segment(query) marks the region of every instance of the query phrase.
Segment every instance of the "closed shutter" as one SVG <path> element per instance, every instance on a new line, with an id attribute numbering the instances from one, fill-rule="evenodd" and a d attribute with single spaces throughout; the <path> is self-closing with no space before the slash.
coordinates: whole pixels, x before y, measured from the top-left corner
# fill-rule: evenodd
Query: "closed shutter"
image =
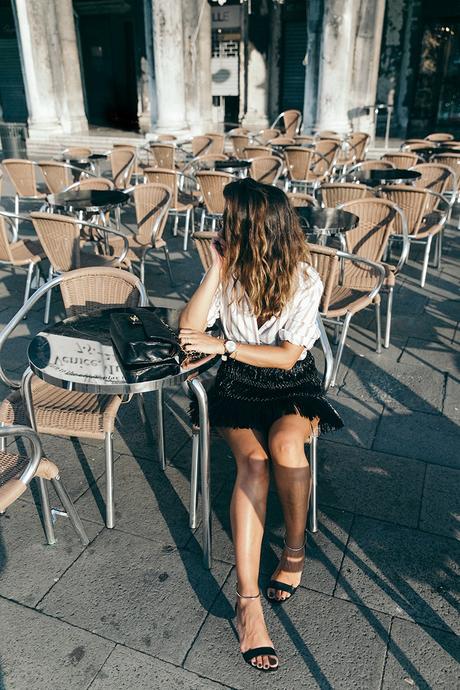
<path id="1" fill-rule="evenodd" d="M 18 46 L 16 38 L 0 38 L 0 102 L 3 113 L 3 120 L 10 121 L 26 122 L 28 115 Z"/>
<path id="2" fill-rule="evenodd" d="M 307 34 L 305 22 L 293 21 L 284 22 L 283 43 L 283 57 L 281 110 L 293 108 L 303 112 L 305 83 L 305 67 L 303 63 L 306 51 Z"/>

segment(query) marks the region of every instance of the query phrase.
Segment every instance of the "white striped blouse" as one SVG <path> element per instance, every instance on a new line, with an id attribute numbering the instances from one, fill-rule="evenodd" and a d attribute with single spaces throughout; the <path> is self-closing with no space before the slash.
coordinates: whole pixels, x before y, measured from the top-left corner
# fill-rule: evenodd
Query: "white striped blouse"
<path id="1" fill-rule="evenodd" d="M 320 335 L 316 322 L 319 305 L 323 289 L 323 285 L 317 272 L 307 264 L 301 264 L 301 269 L 298 273 L 298 284 L 290 300 L 279 316 L 273 316 L 260 327 L 245 294 L 240 305 L 233 299 L 232 292 L 233 284 L 228 284 L 225 289 L 221 284 L 217 289 L 208 313 L 207 327 L 212 326 L 219 317 L 225 337 L 236 342 L 260 345 L 277 345 L 282 341 L 287 341 L 295 345 L 302 345 L 304 349 L 298 360 L 303 360 Z"/>

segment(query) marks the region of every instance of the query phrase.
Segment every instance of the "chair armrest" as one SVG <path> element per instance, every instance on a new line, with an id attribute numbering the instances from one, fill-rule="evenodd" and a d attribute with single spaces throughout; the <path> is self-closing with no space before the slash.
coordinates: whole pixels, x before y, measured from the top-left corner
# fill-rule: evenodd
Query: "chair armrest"
<path id="1" fill-rule="evenodd" d="M 325 369 L 323 377 L 323 389 L 325 393 L 328 390 L 332 376 L 334 363 L 334 359 L 330 343 L 325 330 L 322 318 L 318 312 L 316 323 L 320 333 L 320 340 L 325 359 Z"/>
<path id="2" fill-rule="evenodd" d="M 35 475 L 43 455 L 42 447 L 40 439 L 37 433 L 29 427 L 20 425 L 16 425 L 14 426 L 0 427 L 0 438 L 9 437 L 19 437 L 26 438 L 29 442 L 31 446 L 31 450 L 29 454 L 29 462 L 26 468 L 21 475 L 19 479 L 23 484 L 28 485 Z"/>

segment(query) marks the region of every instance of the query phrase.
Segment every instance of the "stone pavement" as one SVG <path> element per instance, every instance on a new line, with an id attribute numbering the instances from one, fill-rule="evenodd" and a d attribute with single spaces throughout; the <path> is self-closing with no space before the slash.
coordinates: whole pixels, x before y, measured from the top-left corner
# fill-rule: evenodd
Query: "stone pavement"
<path id="1" fill-rule="evenodd" d="M 135 402 L 122 406 L 115 441 L 116 528 L 108 531 L 103 524 L 104 468 L 102 443 L 43 437 L 46 453 L 57 462 L 92 543 L 83 550 L 66 518 L 57 518 L 57 545 L 46 546 L 33 487 L 0 520 L 0 688 L 7 690 L 43 690 L 53 687 L 69 690 L 112 690 L 236 688 L 395 690 L 409 688 L 453 690 L 458 684 L 458 587 L 460 491 L 459 432 L 460 409 L 459 358 L 460 354 L 459 237 L 455 221 L 447 231 L 442 272 L 429 271 L 426 289 L 419 288 L 420 258 L 414 253 L 397 288 L 391 348 L 378 356 L 373 350 L 372 312 L 359 316 L 351 329 L 338 388 L 330 394 L 347 423 L 345 429 L 319 440 L 319 533 L 308 536 L 308 553 L 301 587 L 293 601 L 277 609 L 264 602 L 268 626 L 281 658 L 277 674 L 257 675 L 240 658 L 233 621 L 235 578 L 228 509 L 235 466 L 222 440 L 212 440 L 212 481 L 214 564 L 211 573 L 202 570 L 199 527 L 194 535 L 188 528 L 188 497 L 191 445 L 186 401 L 178 390 L 168 391 L 166 423 L 168 466 L 164 474 L 159 466 L 154 438 L 143 428 Z M 195 250 L 182 252 L 180 239 L 168 235 L 177 285 L 173 290 L 161 270 L 162 259 L 153 258 L 146 271 L 149 295 L 180 303 L 190 295 L 202 275 Z M 275 489 L 271 489 L 260 586 L 265 586 L 281 549 L 283 526 Z M 23 370 L 28 339 L 42 327 L 43 308 L 38 305 L 12 336 L 2 356 L 10 370 Z M 0 325 L 6 324 L 21 302 L 25 274 L 4 268 L 0 273 Z M 53 304 L 54 319 L 63 315 L 58 297 Z M 11 197 L 1 200 L 11 210 Z"/>

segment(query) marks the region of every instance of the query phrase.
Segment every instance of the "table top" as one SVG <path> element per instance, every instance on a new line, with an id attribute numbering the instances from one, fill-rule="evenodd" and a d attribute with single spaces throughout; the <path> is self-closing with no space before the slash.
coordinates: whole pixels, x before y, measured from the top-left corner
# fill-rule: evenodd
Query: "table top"
<path id="1" fill-rule="evenodd" d="M 113 394 L 126 395 L 132 393 L 143 393 L 178 384 L 192 375 L 211 367 L 216 362 L 216 356 L 212 355 L 206 356 L 188 365 L 177 363 L 177 373 L 155 380 L 155 366 L 145 370 L 140 380 L 129 380 L 129 374 L 125 374 L 119 365 L 110 337 L 110 313 L 129 311 L 125 308 L 92 311 L 90 314 L 68 318 L 43 330 L 34 337 L 29 345 L 28 352 L 29 364 L 32 370 L 38 377 L 51 384 L 68 390 L 101 394 Z M 177 329 L 180 310 L 158 307 L 157 313 L 173 330 Z"/>
<path id="2" fill-rule="evenodd" d="M 229 170 L 246 169 L 251 166 L 251 161 L 244 159 L 230 159 L 225 161 L 215 161 L 213 165 L 215 170 Z"/>
<path id="3" fill-rule="evenodd" d="M 92 161 L 93 160 L 105 160 L 108 158 L 107 154 L 101 153 L 93 153 L 95 154 L 91 154 L 88 156 L 88 160 Z"/>
<path id="4" fill-rule="evenodd" d="M 296 211 L 300 218 L 302 228 L 311 232 L 317 230 L 331 234 L 342 233 L 347 232 L 353 229 L 358 225 L 359 217 L 347 211 L 333 208 L 297 207 Z"/>
<path id="5" fill-rule="evenodd" d="M 378 186 L 388 184 L 402 184 L 411 182 L 421 177 L 421 173 L 417 171 L 405 169 L 389 169 L 385 170 L 379 169 L 374 170 L 358 171 L 345 176 L 345 182 L 357 182 L 365 184 L 369 186 Z"/>
<path id="6" fill-rule="evenodd" d="M 432 156 L 443 154 L 448 154 L 452 153 L 456 154 L 460 154 L 460 148 L 450 147 L 446 145 L 442 145 L 438 146 L 430 146 L 414 149 L 413 148 L 412 152 L 425 158 L 429 158 Z"/>
<path id="7" fill-rule="evenodd" d="M 129 201 L 129 196 L 123 192 L 118 190 L 76 190 L 47 195 L 47 201 L 53 206 L 63 208 L 70 211 L 76 211 L 83 210 L 91 212 L 97 212 L 101 210 L 106 210 L 112 207 L 124 204 Z"/>

